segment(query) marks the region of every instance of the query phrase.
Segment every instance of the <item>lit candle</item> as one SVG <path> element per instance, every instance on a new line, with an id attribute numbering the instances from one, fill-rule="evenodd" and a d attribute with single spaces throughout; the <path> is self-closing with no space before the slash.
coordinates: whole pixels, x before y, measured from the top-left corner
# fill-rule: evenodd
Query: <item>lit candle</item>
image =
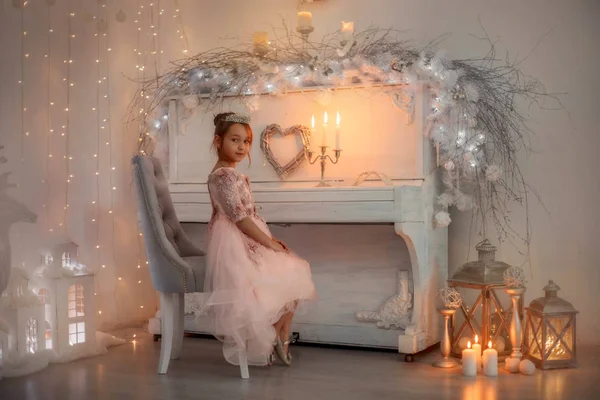
<path id="1" fill-rule="evenodd" d="M 308 11 L 300 11 L 297 13 L 298 21 L 298 27 L 312 27 L 312 13 Z"/>
<path id="2" fill-rule="evenodd" d="M 315 143 L 316 141 L 314 136 L 315 130 L 315 119 L 314 115 L 312 115 L 311 120 L 311 132 L 310 149 L 312 152 L 314 148 L 316 143 Z"/>
<path id="3" fill-rule="evenodd" d="M 494 377 L 498 375 L 498 352 L 492 347 L 492 343 L 493 342 L 489 341 L 487 349 L 483 353 L 483 371 L 486 376 Z"/>
<path id="4" fill-rule="evenodd" d="M 337 112 L 336 121 L 336 145 L 335 149 L 339 150 L 341 149 L 340 132 L 340 114 L 341 113 Z"/>
<path id="5" fill-rule="evenodd" d="M 351 34 L 354 32 L 354 22 L 349 22 L 341 21 L 341 31 L 342 33 Z"/>
<path id="6" fill-rule="evenodd" d="M 253 33 L 253 43 L 255 51 L 255 52 L 260 53 L 265 53 L 268 49 L 268 32 L 260 31 L 258 31 Z"/>
<path id="7" fill-rule="evenodd" d="M 323 124 L 322 129 L 321 146 L 326 147 L 327 145 L 327 131 L 328 119 L 328 115 L 326 111 L 324 114 L 324 120 Z"/>
<path id="8" fill-rule="evenodd" d="M 478 337 L 479 336 L 475 335 L 475 344 L 473 345 L 473 349 L 475 352 L 476 356 L 476 360 L 477 372 L 481 371 L 482 365 L 482 349 L 481 344 L 478 343 Z"/>
<path id="9" fill-rule="evenodd" d="M 467 348 L 462 351 L 462 372 L 464 376 L 474 377 L 477 373 L 476 362 L 476 355 L 475 351 L 471 347 L 471 342 L 469 341 L 467 345 Z"/>

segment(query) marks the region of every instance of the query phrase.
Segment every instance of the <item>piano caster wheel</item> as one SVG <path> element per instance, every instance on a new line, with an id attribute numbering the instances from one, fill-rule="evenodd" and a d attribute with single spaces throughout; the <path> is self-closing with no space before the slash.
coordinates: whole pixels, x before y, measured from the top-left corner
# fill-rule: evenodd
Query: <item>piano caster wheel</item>
<path id="1" fill-rule="evenodd" d="M 161 335 L 159 334 L 154 334 L 153 336 L 153 340 L 154 342 L 158 342 L 161 337 Z"/>
<path id="2" fill-rule="evenodd" d="M 414 362 L 414 356 L 411 354 L 405 354 L 405 359 L 404 357 L 405 362 L 410 363 Z"/>
<path id="3" fill-rule="evenodd" d="M 291 343 L 293 344 L 295 343 L 299 340 L 300 336 L 298 332 L 293 332 L 292 335 L 291 339 Z"/>

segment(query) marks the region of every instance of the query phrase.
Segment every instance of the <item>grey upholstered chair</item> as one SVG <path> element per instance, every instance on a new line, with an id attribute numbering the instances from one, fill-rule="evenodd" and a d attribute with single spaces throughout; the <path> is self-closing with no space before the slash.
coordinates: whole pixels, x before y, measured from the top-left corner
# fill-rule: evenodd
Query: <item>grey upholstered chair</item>
<path id="1" fill-rule="evenodd" d="M 162 342 L 158 370 L 158 374 L 166 374 L 170 360 L 179 358 L 183 342 L 184 306 L 184 293 L 201 292 L 204 286 L 205 270 L 205 253 L 194 245 L 183 230 L 177 218 L 171 198 L 167 180 L 157 158 L 137 155 L 133 157 L 134 177 L 139 207 L 139 211 L 151 278 L 155 289 L 160 292 L 161 304 L 161 328 Z M 246 355 L 240 354 L 242 379 L 249 377 Z"/>

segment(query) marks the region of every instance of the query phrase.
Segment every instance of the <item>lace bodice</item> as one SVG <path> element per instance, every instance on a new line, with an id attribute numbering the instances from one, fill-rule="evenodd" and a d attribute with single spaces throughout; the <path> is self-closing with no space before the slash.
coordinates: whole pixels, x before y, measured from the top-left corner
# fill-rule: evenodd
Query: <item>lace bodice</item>
<path id="1" fill-rule="evenodd" d="M 250 183 L 247 177 L 232 168 L 219 168 L 209 175 L 208 182 L 208 187 L 213 205 L 213 213 L 223 213 L 235 223 L 248 216 L 256 215 L 256 210 L 250 187 Z"/>

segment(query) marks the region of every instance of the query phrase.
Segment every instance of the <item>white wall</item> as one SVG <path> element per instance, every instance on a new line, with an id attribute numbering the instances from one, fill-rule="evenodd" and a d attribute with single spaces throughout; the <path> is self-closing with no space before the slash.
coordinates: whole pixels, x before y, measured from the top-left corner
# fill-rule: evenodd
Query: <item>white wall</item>
<path id="1" fill-rule="evenodd" d="M 562 287 L 560 295 L 580 309 L 578 335 L 581 343 L 600 343 L 599 303 L 593 296 L 600 281 L 600 272 L 596 264 L 600 256 L 596 228 L 600 223 L 600 214 L 594 208 L 600 199 L 600 185 L 597 177 L 600 123 L 596 95 L 599 90 L 600 48 L 595 41 L 600 35 L 600 6 L 597 1 L 489 1 L 458 0 L 454 1 L 343 0 L 325 0 L 312 5 L 315 38 L 339 28 L 339 20 L 356 20 L 358 30 L 373 25 L 407 30 L 406 36 L 418 45 L 451 33 L 440 45 L 453 58 L 473 58 L 485 54 L 488 45 L 473 36 L 483 36 L 482 25 L 497 45 L 498 56 L 523 59 L 520 66 L 524 72 L 540 79 L 549 92 L 561 93 L 566 111 L 527 109 L 535 153 L 521 156 L 521 165 L 527 180 L 539 193 L 547 210 L 532 196 L 530 200 L 530 220 L 533 236 L 529 255 L 531 272 L 526 301 L 542 295 L 541 289 L 551 278 Z M 113 16 L 122 6 L 128 21 L 119 25 L 110 17 L 112 130 L 115 136 L 113 150 L 119 172 L 113 175 L 119 186 L 116 203 L 117 238 L 113 257 L 110 245 L 105 256 L 115 260 L 99 285 L 106 291 L 104 306 L 109 307 L 117 300 L 119 312 L 113 304 L 110 320 L 125 322 L 141 318 L 154 306 L 150 287 L 133 285 L 142 272 L 136 271 L 137 258 L 135 217 L 128 163 L 135 139 L 135 131 L 124 127 L 122 117 L 135 88 L 123 75 L 135 76 L 136 25 L 132 22 L 137 11 L 135 1 L 108 1 L 109 15 Z M 282 17 L 291 25 L 295 24 L 295 0 L 241 0 L 200 1 L 179 0 L 191 52 L 249 40 L 252 32 L 279 26 Z M 20 177 L 27 203 L 40 214 L 44 193 L 40 180 L 45 170 L 46 144 L 44 139 L 45 115 L 44 68 L 34 66 L 42 62 L 45 45 L 45 3 L 41 2 L 26 12 L 26 24 L 30 26 L 26 41 L 31 57 L 27 62 L 26 102 L 32 113 L 32 134 L 25 143 L 26 168 Z M 19 37 L 20 13 L 5 0 L 2 12 L 2 60 L 0 64 L 1 100 L 1 140 L 10 150 L 8 154 L 13 170 L 19 166 L 20 139 Z M 94 115 L 90 110 L 95 101 L 93 62 L 95 48 L 93 24 L 80 20 L 75 24 L 83 35 L 75 39 L 74 52 L 77 59 L 73 72 L 77 85 L 73 91 L 71 152 L 89 157 L 90 144 L 85 141 L 96 139 Z M 95 254 L 90 238 L 96 235 L 88 220 L 92 211 L 85 201 L 96 195 L 88 181 L 75 180 L 72 192 L 72 235 L 94 261 Z M 469 215 L 455 215 L 450 231 L 450 273 L 459 265 L 474 255 L 473 246 L 480 238 L 468 238 Z M 54 10 L 57 25 L 53 79 L 53 92 L 64 105 L 64 87 L 59 83 L 64 71 L 66 0 L 59 0 Z M 160 35 L 162 65 L 181 56 L 181 42 L 175 31 L 172 1 L 161 1 L 166 13 L 161 18 Z M 28 256 L 43 239 L 33 227 L 23 225 L 14 230 L 13 238 L 24 242 L 16 246 L 15 259 L 27 261 L 29 269 L 34 263 Z M 61 213 L 65 169 L 57 166 L 52 172 L 54 187 L 47 202 L 55 215 Z M 504 242 L 497 257 L 511 264 L 522 264 L 528 259 L 511 245 Z M 75 159 L 75 168 L 87 177 L 93 177 L 95 165 L 89 158 Z M 515 208 L 511 217 L 515 224 L 522 227 L 526 223 L 522 209 Z M 103 219 L 101 237 L 106 243 L 111 241 L 112 227 Z M 102 208 L 107 209 L 109 183 L 101 180 Z M 72 1 L 94 9 L 97 0 Z M 101 171 L 108 173 L 107 153 L 101 158 Z M 141 299 L 147 304 L 142 313 L 136 307 Z M 127 286 L 119 284 L 115 276 L 122 276 Z M 51 145 L 64 149 L 54 138 Z"/>

